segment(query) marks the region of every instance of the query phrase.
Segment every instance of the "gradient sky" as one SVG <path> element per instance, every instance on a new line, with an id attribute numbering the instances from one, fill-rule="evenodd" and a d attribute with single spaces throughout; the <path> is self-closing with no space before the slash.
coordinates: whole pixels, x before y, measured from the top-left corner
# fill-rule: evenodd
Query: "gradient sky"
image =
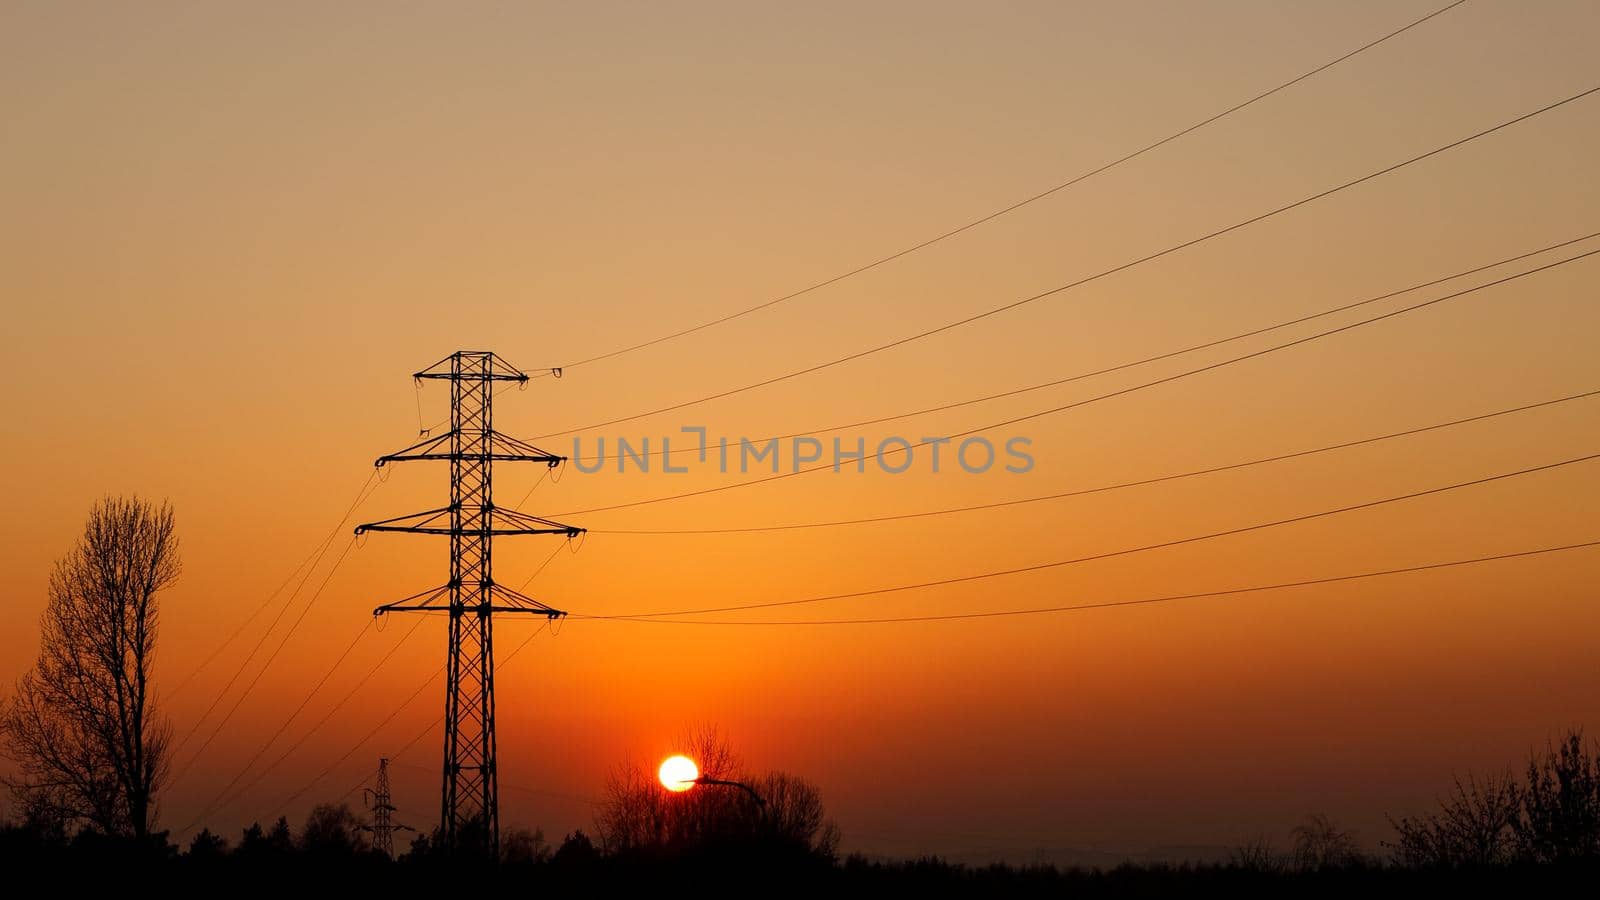
<path id="1" fill-rule="evenodd" d="M 193 726 L 279 608 L 276 604 L 181 693 L 175 688 L 333 528 L 381 455 L 445 414 L 447 393 L 406 377 L 457 348 L 491 348 L 532 372 L 632 344 L 805 286 L 970 220 L 1158 139 L 1420 16 L 1441 2 L 609 4 L 22 3 L 0 4 L 0 293 L 6 304 L 5 564 L 0 574 L 0 682 L 32 663 L 49 566 L 74 541 L 90 503 L 108 492 L 171 498 L 184 542 L 185 575 L 165 600 L 159 677 L 179 735 Z M 1418 811 L 1459 772 L 1511 765 L 1562 728 L 1600 725 L 1599 551 L 1581 552 L 1388 579 L 1066 615 L 904 625 L 749 627 L 574 621 L 533 641 L 498 677 L 503 820 L 559 833 L 584 826 L 610 766 L 659 759 L 687 726 L 718 724 L 754 767 L 792 770 L 818 782 L 851 850 L 1040 858 L 1234 843 L 1324 811 L 1376 846 L 1387 815 Z M 496 424 L 526 438 L 686 400 L 855 351 L 1099 271 L 1320 190 L 1600 84 L 1593 2 L 1472 3 L 1144 158 L 927 250 L 735 323 L 535 382 L 498 400 Z M 689 424 L 737 439 L 871 418 L 1087 371 L 1290 318 L 1600 230 L 1600 95 L 1291 213 L 1022 309 L 799 380 L 602 432 L 658 441 Z M 572 517 L 593 529 L 716 527 L 867 516 L 1038 495 L 1293 451 L 1599 388 L 1600 261 L 1587 261 L 1300 348 L 1002 431 L 1033 439 L 1032 473 L 820 474 L 652 507 Z M 577 554 L 559 554 L 527 590 L 558 608 L 596 614 L 761 602 L 945 578 L 1184 537 L 1518 469 L 1600 451 L 1597 399 L 1333 454 L 1156 486 L 978 513 L 847 528 L 715 536 L 591 535 Z M 1037 574 L 717 618 L 792 619 L 977 611 L 1143 597 L 1326 576 L 1599 539 L 1600 462 L 1343 516 Z M 268 738 L 274 760 L 412 629 L 403 617 L 370 631 L 282 736 L 283 720 L 366 623 L 371 607 L 445 580 L 444 540 L 380 534 L 350 553 L 228 726 L 165 793 L 163 825 L 188 823 Z M 296 800 L 283 805 L 422 685 L 444 657 L 444 622 L 430 618 L 341 712 L 249 793 L 205 821 L 224 832 L 341 795 L 440 714 L 435 684 Z M 1221 351 L 851 434 L 935 436 L 1042 409 L 1229 355 Z M 739 480 L 698 469 L 689 475 L 569 472 L 533 493 L 532 513 L 589 508 Z M 443 503 L 443 464 L 400 465 L 353 517 L 364 522 Z M 398 818 L 428 826 L 437 814 L 436 731 L 396 760 Z M 548 558 L 558 538 L 498 541 L 498 580 L 517 585 Z M 249 681 L 349 541 L 346 526 L 241 681 Z M 541 472 L 501 466 L 497 496 L 514 503 Z M 505 654 L 533 625 L 506 620 L 496 630 Z"/>

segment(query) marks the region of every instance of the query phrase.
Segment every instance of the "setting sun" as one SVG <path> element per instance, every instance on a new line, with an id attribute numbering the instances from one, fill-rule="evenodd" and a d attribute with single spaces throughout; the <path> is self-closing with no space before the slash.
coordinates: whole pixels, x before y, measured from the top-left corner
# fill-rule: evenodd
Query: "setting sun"
<path id="1" fill-rule="evenodd" d="M 664 760 L 658 771 L 658 776 L 664 787 L 673 792 L 683 792 L 693 787 L 699 775 L 698 768 L 694 761 L 684 755 L 676 755 Z"/>

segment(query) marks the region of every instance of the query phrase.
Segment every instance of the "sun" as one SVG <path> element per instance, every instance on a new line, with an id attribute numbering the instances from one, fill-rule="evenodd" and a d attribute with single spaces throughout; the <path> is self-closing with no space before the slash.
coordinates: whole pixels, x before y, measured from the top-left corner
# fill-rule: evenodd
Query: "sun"
<path id="1" fill-rule="evenodd" d="M 699 775 L 698 767 L 692 759 L 682 755 L 675 755 L 663 761 L 658 771 L 658 776 L 663 786 L 669 791 L 678 792 L 686 791 L 693 787 Z"/>

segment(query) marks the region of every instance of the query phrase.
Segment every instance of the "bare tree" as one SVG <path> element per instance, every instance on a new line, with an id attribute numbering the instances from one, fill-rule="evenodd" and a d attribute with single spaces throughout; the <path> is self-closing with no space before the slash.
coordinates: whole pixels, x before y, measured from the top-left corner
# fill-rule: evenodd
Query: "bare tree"
<path id="1" fill-rule="evenodd" d="M 755 788 L 764 801 L 763 805 L 752 810 L 747 804 L 744 812 L 755 815 L 757 832 L 766 840 L 830 860 L 836 857 L 840 835 L 837 826 L 827 819 L 820 792 L 816 786 L 802 778 L 781 772 L 771 772 L 756 781 Z"/>
<path id="2" fill-rule="evenodd" d="M 1270 873 L 1277 873 L 1282 871 L 1284 867 L 1283 861 L 1273 846 L 1271 839 L 1264 833 L 1257 833 L 1235 847 L 1230 855 L 1230 865 L 1249 872 Z"/>
<path id="3" fill-rule="evenodd" d="M 1456 778 L 1453 794 L 1441 800 L 1438 811 L 1426 815 L 1391 820 L 1399 839 L 1392 846 L 1400 863 L 1412 867 L 1449 867 L 1495 865 L 1511 862 L 1517 853 L 1516 834 L 1521 796 L 1518 785 L 1508 772 L 1482 779 L 1469 775 L 1467 781 Z"/>
<path id="4" fill-rule="evenodd" d="M 1312 871 L 1349 866 L 1359 862 L 1362 857 L 1354 834 L 1335 825 L 1326 815 L 1317 814 L 1291 830 L 1296 868 Z"/>
<path id="5" fill-rule="evenodd" d="M 83 535 L 51 573 L 37 663 L 17 683 L 15 694 L 0 713 L 0 750 L 18 764 L 18 775 L 5 781 L 23 809 L 112 835 L 146 838 L 155 818 L 155 799 L 167 773 L 170 726 L 156 711 L 150 691 L 158 623 L 158 594 L 177 579 L 181 567 L 172 509 L 135 498 L 105 498 L 92 508 Z"/>
<path id="6" fill-rule="evenodd" d="M 703 842 L 731 818 L 740 799 L 724 791 L 696 789 L 679 793 L 666 792 L 656 779 L 654 771 L 632 763 L 615 770 L 608 779 L 605 802 L 598 812 L 596 824 L 603 850 L 611 853 L 644 850 L 674 849 Z M 681 750 L 698 764 L 701 777 L 738 781 L 741 763 L 728 744 L 714 728 L 701 728 L 686 735 L 680 742 Z"/>

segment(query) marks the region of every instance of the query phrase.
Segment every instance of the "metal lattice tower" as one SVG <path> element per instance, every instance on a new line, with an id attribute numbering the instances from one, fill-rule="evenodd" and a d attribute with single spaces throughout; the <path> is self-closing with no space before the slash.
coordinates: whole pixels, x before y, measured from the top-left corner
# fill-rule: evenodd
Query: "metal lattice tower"
<path id="1" fill-rule="evenodd" d="M 363 829 L 372 833 L 374 847 L 390 859 L 394 859 L 393 836 L 395 831 L 415 831 L 411 826 L 393 823 L 393 814 L 396 809 L 392 803 L 388 770 L 388 758 L 381 758 L 376 781 L 376 789 L 364 789 L 364 795 L 373 814 L 373 823 Z"/>
<path id="2" fill-rule="evenodd" d="M 492 580 L 492 538 L 501 535 L 558 534 L 575 537 L 584 530 L 493 505 L 493 463 L 516 461 L 543 462 L 554 469 L 567 459 L 494 431 L 492 413 L 495 388 L 500 381 L 525 385 L 529 377 L 489 351 L 459 351 L 413 376 L 418 380 L 447 380 L 451 387 L 450 431 L 376 460 L 375 466 L 407 460 L 449 460 L 451 501 L 446 507 L 358 526 L 355 533 L 382 531 L 450 535 L 450 577 L 446 585 L 376 608 L 375 612 L 449 612 L 449 635 L 444 726 L 443 779 L 440 832 L 446 846 L 498 856 L 498 820 L 492 616 L 497 613 L 561 617 L 566 614 Z"/>

